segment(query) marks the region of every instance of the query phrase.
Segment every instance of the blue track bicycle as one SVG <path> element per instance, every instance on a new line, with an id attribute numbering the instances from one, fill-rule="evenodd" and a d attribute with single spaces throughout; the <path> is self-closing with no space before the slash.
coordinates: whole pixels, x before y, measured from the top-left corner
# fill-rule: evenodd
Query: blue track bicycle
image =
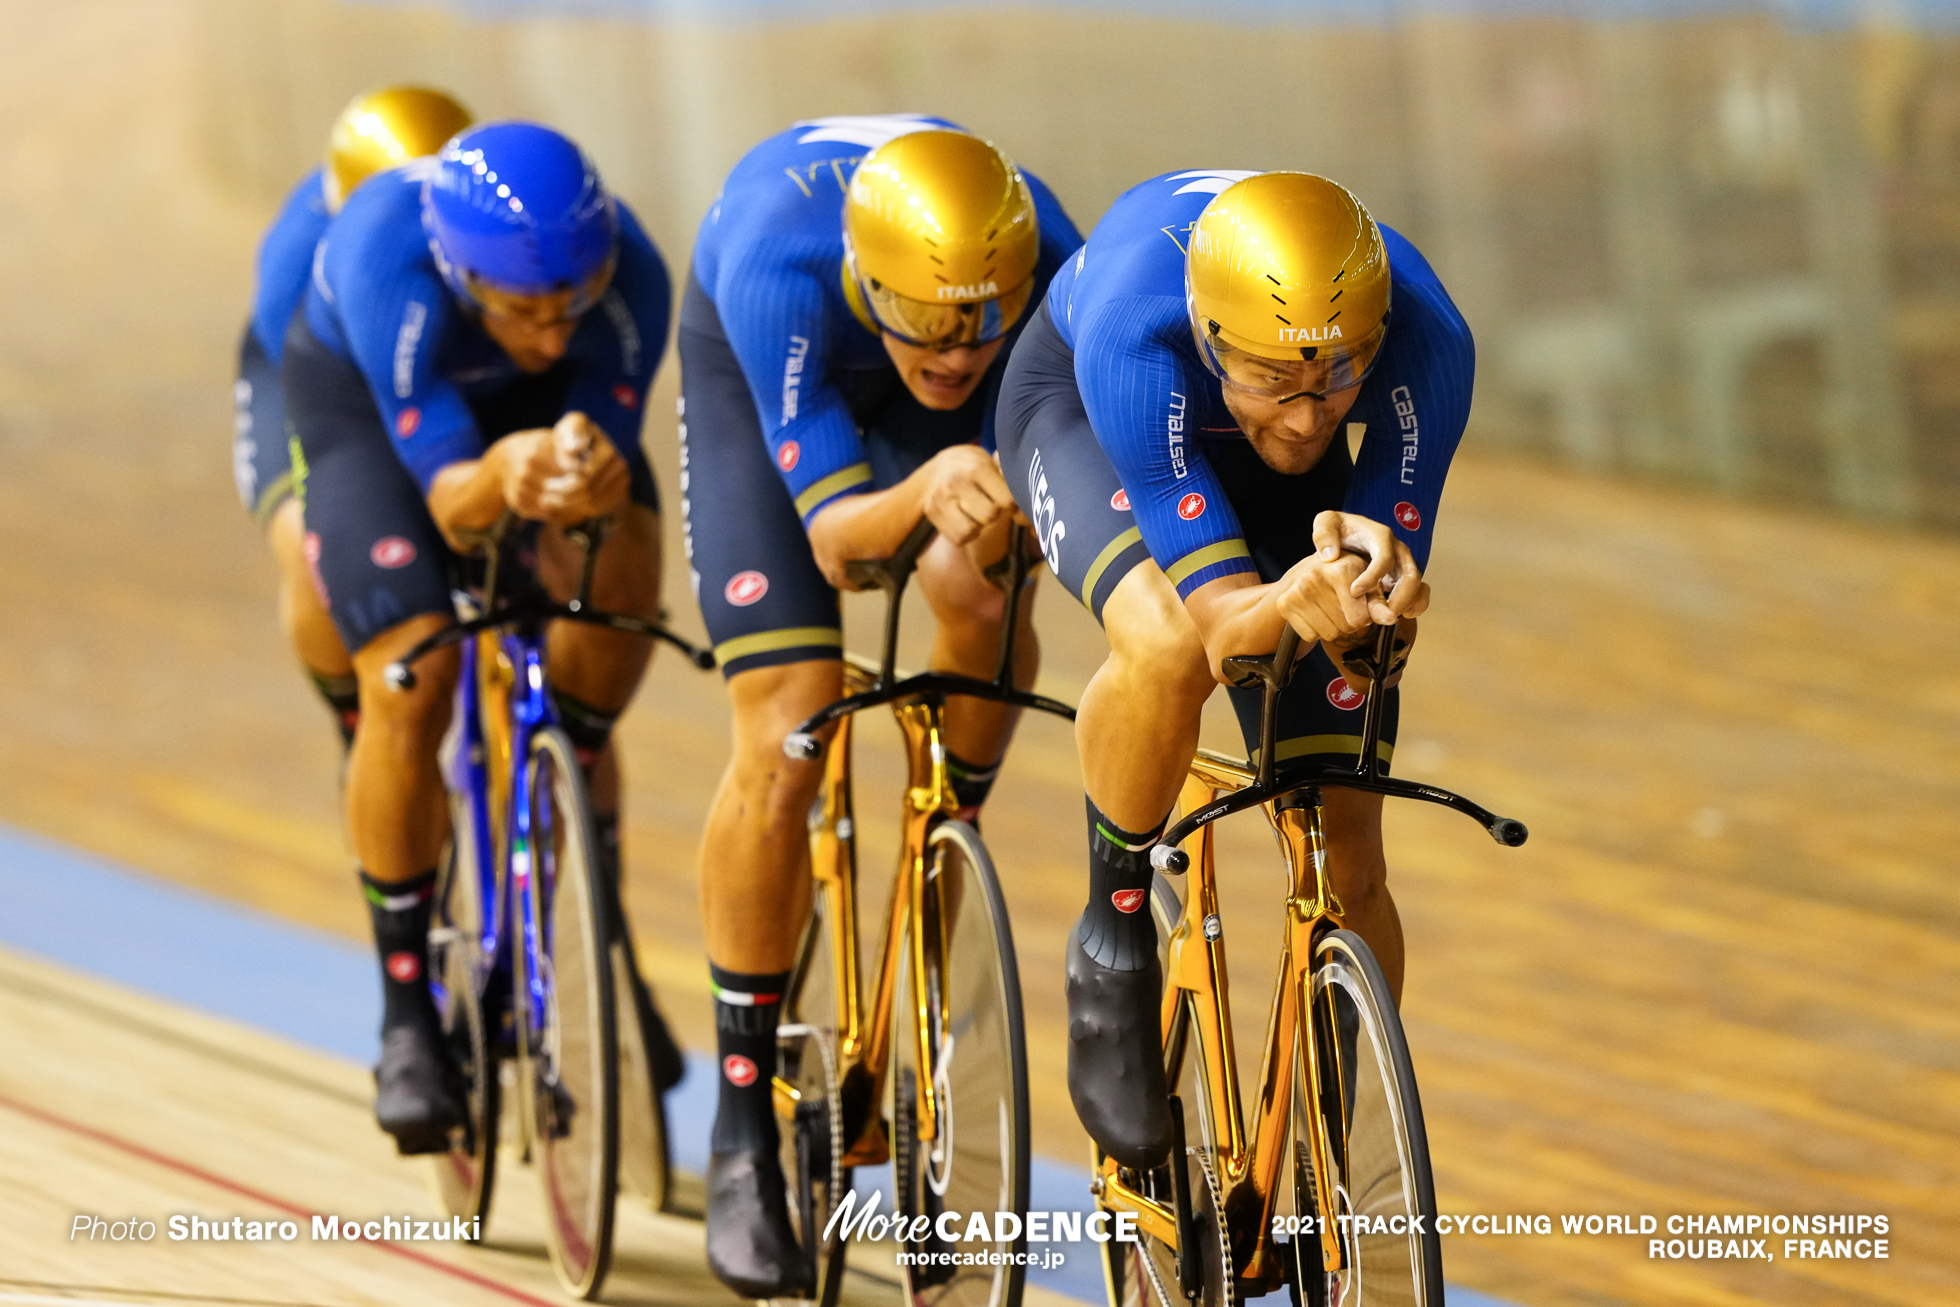
<path id="1" fill-rule="evenodd" d="M 581 1298 L 596 1297 L 608 1268 L 620 1180 L 656 1208 L 665 1203 L 668 1171 L 665 1125 L 647 1054 L 647 1030 L 655 1017 L 638 974 L 615 880 L 602 866 L 584 776 L 547 693 L 545 631 L 551 621 L 581 622 L 664 640 L 705 670 L 714 659 L 657 623 L 593 610 L 588 602 L 605 523 L 596 520 L 566 533 L 585 552 L 577 596 L 567 604 L 551 599 L 531 572 L 506 558 L 535 528 L 508 514 L 484 539 L 482 585 L 457 591 L 458 622 L 411 648 L 386 674 L 396 689 L 414 685 L 414 662 L 443 646 L 461 646 L 456 709 L 443 763 L 451 810 L 451 847 L 431 935 L 431 978 L 467 1103 L 466 1120 L 435 1160 L 434 1188 L 446 1215 L 487 1218 L 495 1179 L 506 1062 L 515 1094 L 515 1145 L 540 1168 L 549 1256 L 565 1290 Z"/>

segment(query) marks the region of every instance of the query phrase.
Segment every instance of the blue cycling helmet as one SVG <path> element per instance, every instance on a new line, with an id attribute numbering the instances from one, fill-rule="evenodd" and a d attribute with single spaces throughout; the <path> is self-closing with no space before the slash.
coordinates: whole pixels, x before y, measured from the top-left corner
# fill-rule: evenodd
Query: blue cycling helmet
<path id="1" fill-rule="evenodd" d="M 442 148 L 421 191 L 422 221 L 440 272 L 453 291 L 467 303 L 477 304 L 473 284 L 526 295 L 599 288 L 617 252 L 619 225 L 615 203 L 593 164 L 571 140 L 548 128 L 524 121 L 476 126 L 457 135 Z"/>

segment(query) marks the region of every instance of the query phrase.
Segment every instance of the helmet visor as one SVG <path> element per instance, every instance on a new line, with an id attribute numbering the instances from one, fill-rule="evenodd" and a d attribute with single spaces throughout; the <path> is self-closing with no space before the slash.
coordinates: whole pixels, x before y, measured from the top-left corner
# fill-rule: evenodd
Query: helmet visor
<path id="1" fill-rule="evenodd" d="M 936 303 L 908 298 L 875 280 L 859 279 L 871 315 L 883 329 L 913 345 L 941 349 L 984 344 L 996 340 L 1013 327 L 1027 307 L 1035 281 L 1032 277 L 995 299 L 969 303 Z"/>
<path id="2" fill-rule="evenodd" d="M 1193 330 L 1199 353 L 1207 368 L 1230 390 L 1284 404 L 1303 397 L 1322 402 L 1330 394 L 1357 386 L 1367 377 L 1379 357 L 1387 326 L 1386 317 L 1371 333 L 1353 342 L 1300 348 L 1296 357 L 1282 358 L 1268 357 L 1237 348 L 1218 334 L 1218 323 L 1193 316 Z"/>
<path id="3" fill-rule="evenodd" d="M 479 309 L 505 316 L 534 316 L 540 312 L 549 313 L 553 322 L 573 321 L 591 309 L 609 288 L 617 262 L 616 256 L 611 258 L 595 273 L 577 286 L 564 286 L 545 292 L 516 290 L 498 284 L 467 270 L 462 272 L 462 281 Z"/>

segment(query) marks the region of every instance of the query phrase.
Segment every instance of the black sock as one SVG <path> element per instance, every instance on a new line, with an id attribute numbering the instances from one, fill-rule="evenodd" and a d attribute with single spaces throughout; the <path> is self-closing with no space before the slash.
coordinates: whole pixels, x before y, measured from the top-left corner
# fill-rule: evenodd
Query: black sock
<path id="1" fill-rule="evenodd" d="M 945 755 L 947 771 L 959 808 L 959 815 L 962 820 L 972 821 L 986 800 L 999 772 L 999 761 L 982 767 L 960 758 L 948 750 Z"/>
<path id="2" fill-rule="evenodd" d="M 384 994 L 384 1030 L 417 1021 L 433 1021 L 435 1012 L 426 974 L 428 962 L 428 936 L 437 871 L 432 869 L 406 881 L 391 883 L 380 882 L 363 870 L 359 878 L 370 909 L 373 930 L 382 965 Z"/>
<path id="3" fill-rule="evenodd" d="M 1114 825 L 1085 795 L 1090 843 L 1089 902 L 1078 927 L 1078 938 L 1089 958 L 1107 969 L 1140 970 L 1154 958 L 1158 936 L 1148 902 L 1152 873 L 1148 852 L 1165 828 L 1161 821 L 1150 832 L 1131 832 Z"/>
<path id="4" fill-rule="evenodd" d="M 354 675 L 338 676 L 327 676 L 308 668 L 308 674 L 317 692 L 333 714 L 345 748 L 350 748 L 358 725 L 360 710 L 357 679 Z"/>
<path id="5" fill-rule="evenodd" d="M 753 975 L 726 971 L 710 962 L 711 982 L 714 990 L 720 1079 L 719 1100 L 711 1138 L 711 1151 L 719 1153 L 759 1149 L 773 1154 L 779 1143 L 771 1084 L 777 1061 L 776 1029 L 788 973 Z"/>
<path id="6" fill-rule="evenodd" d="M 603 751 L 620 713 L 610 713 L 594 708 L 554 687 L 550 687 L 550 694 L 559 719 L 559 724 L 572 744 L 581 766 L 587 770 L 587 780 L 595 759 Z"/>

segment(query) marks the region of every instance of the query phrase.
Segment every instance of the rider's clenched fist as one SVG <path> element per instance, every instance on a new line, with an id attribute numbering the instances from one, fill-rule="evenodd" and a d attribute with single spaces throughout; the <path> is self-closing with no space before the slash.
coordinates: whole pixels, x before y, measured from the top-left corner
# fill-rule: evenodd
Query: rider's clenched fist
<path id="1" fill-rule="evenodd" d="M 625 503 L 630 491 L 630 471 L 602 429 L 581 412 L 567 413 L 553 428 L 517 433 L 506 437 L 493 448 L 500 451 L 503 497 L 508 507 L 520 517 L 568 526 L 610 513 Z"/>
<path id="2" fill-rule="evenodd" d="M 925 515 L 943 536 L 960 545 L 969 543 L 997 520 L 1016 511 L 1015 502 L 993 456 L 976 445 L 962 444 L 942 450 L 930 460 L 923 507 Z"/>

